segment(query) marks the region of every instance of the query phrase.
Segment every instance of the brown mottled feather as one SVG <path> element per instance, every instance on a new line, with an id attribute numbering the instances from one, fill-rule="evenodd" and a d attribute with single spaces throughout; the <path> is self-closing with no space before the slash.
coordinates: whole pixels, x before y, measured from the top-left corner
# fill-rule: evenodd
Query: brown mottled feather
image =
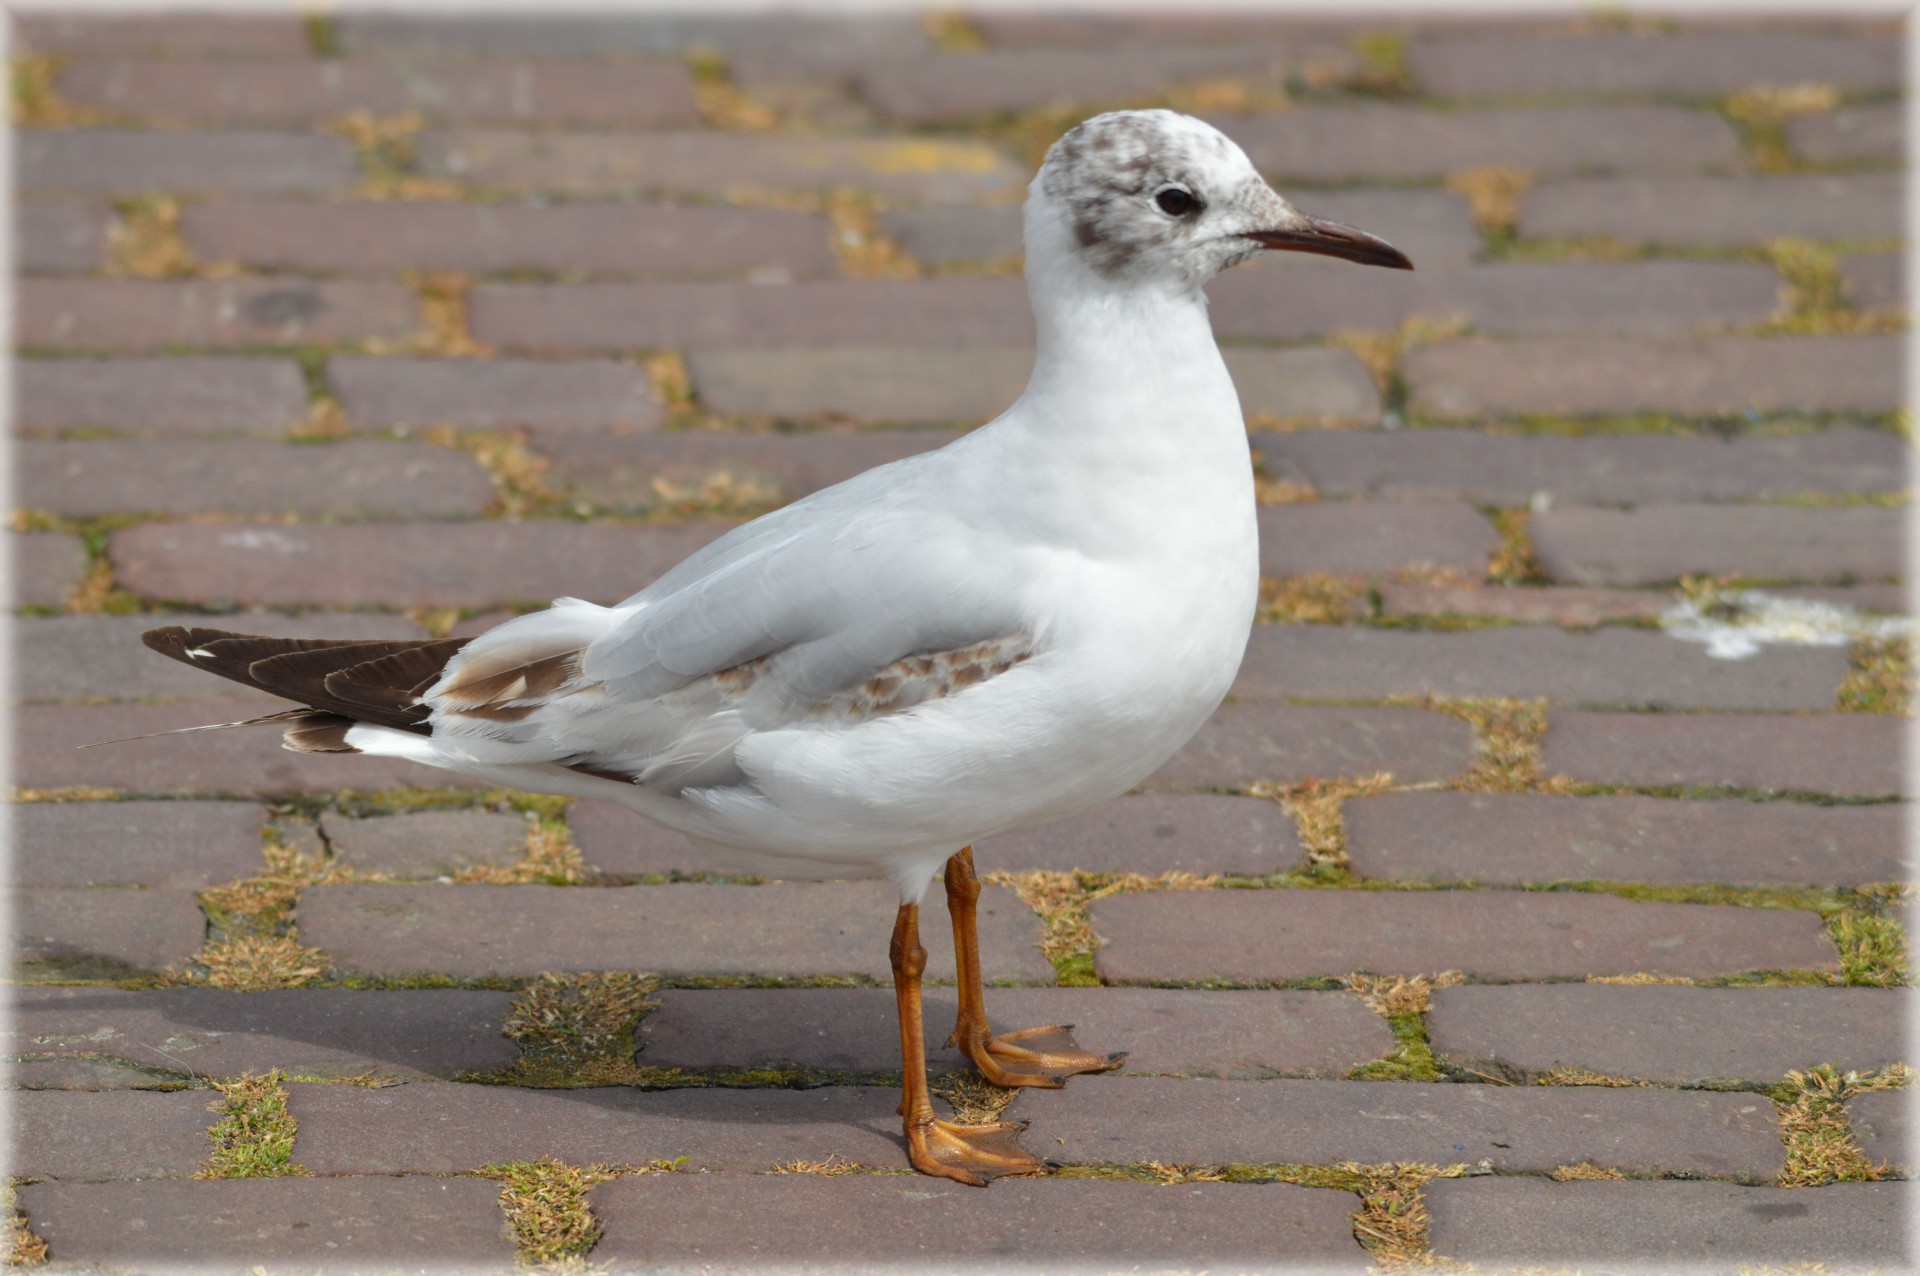
<path id="1" fill-rule="evenodd" d="M 562 652 L 533 661 L 504 668 L 494 667 L 465 671 L 440 694 L 439 701 L 447 710 L 471 716 L 517 722 L 536 706 L 524 702 L 541 700 L 579 676 L 581 653 L 576 650 Z"/>

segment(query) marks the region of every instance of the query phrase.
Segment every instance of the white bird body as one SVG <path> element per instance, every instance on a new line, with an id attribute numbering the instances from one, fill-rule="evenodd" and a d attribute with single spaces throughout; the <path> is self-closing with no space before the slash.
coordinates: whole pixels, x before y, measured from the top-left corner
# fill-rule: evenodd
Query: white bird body
<path id="1" fill-rule="evenodd" d="M 449 665 L 443 687 L 499 651 L 516 663 L 580 649 L 583 687 L 547 697 L 529 716 L 505 725 L 436 709 L 432 736 L 369 724 L 352 727 L 346 741 L 358 749 L 465 771 L 503 785 L 610 799 L 697 839 L 724 865 L 789 878 L 887 876 L 916 901 L 946 858 L 973 840 L 1062 818 L 1127 791 L 1179 749 L 1221 702 L 1241 661 L 1256 601 L 1258 570 L 1251 458 L 1238 400 L 1215 345 L 1200 291 L 1082 289 L 1036 304 L 1041 340 L 1027 391 L 1001 417 L 941 449 L 870 470 L 736 531 L 651 588 L 609 609 L 569 600 L 481 635 Z M 622 643 L 686 592 L 794 588 L 793 574 L 826 571 L 856 584 L 813 640 L 856 645 L 863 629 L 883 636 L 862 671 L 915 653 L 887 633 L 944 629 L 954 645 L 1024 634 L 1031 651 L 1019 664 L 956 693 L 857 721 L 817 713 L 820 693 L 732 696 L 710 676 L 640 702 L 600 682 L 623 668 Z M 675 773 L 690 751 L 720 782 Z M 601 772 L 655 776 L 635 784 L 571 768 L 582 762 Z M 761 676 L 780 674 L 777 654 Z"/>

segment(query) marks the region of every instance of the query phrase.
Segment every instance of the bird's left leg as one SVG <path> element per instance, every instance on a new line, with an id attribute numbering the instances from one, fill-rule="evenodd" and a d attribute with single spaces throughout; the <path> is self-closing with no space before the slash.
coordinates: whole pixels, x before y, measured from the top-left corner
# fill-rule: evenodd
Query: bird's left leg
<path id="1" fill-rule="evenodd" d="M 933 1111 L 926 1074 L 921 999 L 921 980 L 927 953 L 918 940 L 918 903 L 901 905 L 890 948 L 902 1042 L 903 1092 L 900 1110 L 912 1166 L 923 1173 L 981 1187 L 995 1177 L 1041 1173 L 1044 1164 L 1020 1147 L 1016 1137 L 1026 1122 L 999 1122 L 968 1126 L 938 1119 Z"/>
<path id="2" fill-rule="evenodd" d="M 969 846 L 950 858 L 946 865 L 945 882 L 956 951 L 959 1007 L 956 1026 L 946 1045 L 960 1048 L 972 1060 L 984 1079 L 998 1086 L 1060 1087 L 1067 1077 L 1078 1073 L 1108 1071 L 1123 1064 L 1126 1052 L 1103 1055 L 1081 1050 L 1071 1035 L 1072 1024 L 1043 1026 L 992 1036 L 985 1010 L 977 938 L 977 902 L 981 889 Z"/>

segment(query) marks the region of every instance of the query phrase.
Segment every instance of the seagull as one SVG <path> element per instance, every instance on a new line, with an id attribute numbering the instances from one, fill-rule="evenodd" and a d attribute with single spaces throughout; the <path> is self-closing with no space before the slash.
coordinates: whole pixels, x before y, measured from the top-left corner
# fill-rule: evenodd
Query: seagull
<path id="1" fill-rule="evenodd" d="M 1038 330 L 1034 373 L 1007 412 L 941 449 L 881 466 L 738 527 L 613 607 L 568 597 L 467 639 L 384 641 L 284 639 L 174 626 L 145 633 L 146 645 L 186 663 L 297 703 L 262 720 L 283 724 L 285 749 L 406 759 L 519 789 L 613 801 L 686 835 L 727 867 L 783 879 L 887 878 L 900 896 L 890 947 L 903 1052 L 903 1130 L 914 1169 L 971 1185 L 1044 1169 L 1016 1140 L 1024 1122 L 961 1124 L 936 1117 L 926 1083 L 919 903 L 943 872 L 958 964 L 958 1019 L 951 1039 L 993 1085 L 1053 1087 L 1125 1059 L 1081 1050 L 1064 1024 L 992 1035 L 984 1006 L 976 931 L 975 840 L 1055 821 L 1127 792 L 1174 754 L 1223 701 L 1243 656 L 1256 606 L 1258 563 L 1254 482 L 1242 409 L 1211 332 L 1203 287 L 1217 274 L 1270 249 L 1408 270 L 1408 258 L 1375 235 L 1300 213 L 1267 184 L 1238 145 L 1201 120 L 1162 109 L 1099 114 L 1068 131 L 1049 150 L 1025 201 L 1026 279 Z"/>

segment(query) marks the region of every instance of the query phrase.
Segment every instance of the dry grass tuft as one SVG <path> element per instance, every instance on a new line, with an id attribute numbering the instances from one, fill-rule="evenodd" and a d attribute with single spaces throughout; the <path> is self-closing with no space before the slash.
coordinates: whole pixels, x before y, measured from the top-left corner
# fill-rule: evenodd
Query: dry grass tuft
<path id="1" fill-rule="evenodd" d="M 1259 474 L 1256 469 L 1255 484 L 1256 502 L 1261 505 L 1280 505 L 1316 502 L 1321 498 L 1320 492 L 1310 484 L 1291 479 L 1266 477 Z"/>
<path id="2" fill-rule="evenodd" d="M 1427 695 L 1414 697 L 1393 697 L 1390 702 L 1447 714 L 1469 723 L 1475 731 L 1476 759 L 1472 768 L 1451 787 L 1466 791 L 1491 792 L 1568 792 L 1571 782 L 1546 776 L 1541 750 L 1548 723 L 1548 702 L 1544 699 L 1527 700 L 1490 697 L 1447 698 Z"/>
<path id="3" fill-rule="evenodd" d="M 517 862 L 509 866 L 478 865 L 467 868 L 454 875 L 453 881 L 460 883 L 578 885 L 589 879 L 592 875 L 563 822 L 559 820 L 540 820 L 530 827 L 525 851 Z"/>
<path id="4" fill-rule="evenodd" d="M 206 1132 L 214 1146 L 196 1177 L 206 1179 L 235 1179 L 306 1175 L 306 1171 L 292 1160 L 296 1123 L 287 1108 L 287 1095 L 278 1069 L 262 1077 L 249 1074 L 226 1081 L 211 1082 L 223 1097 L 209 1108 L 223 1114 Z"/>
<path id="5" fill-rule="evenodd" d="M 560 503 L 561 495 L 546 485 L 544 476 L 551 463 L 528 448 L 525 431 L 494 430 L 472 431 L 441 424 L 421 432 L 419 436 L 425 442 L 466 452 L 479 462 L 495 486 L 494 515 L 516 520 Z"/>
<path id="6" fill-rule="evenodd" d="M 1056 970 L 1057 982 L 1063 986 L 1089 986 L 1098 982 L 1093 973 L 1093 954 L 1100 941 L 1091 928 L 1087 910 L 1094 900 L 1117 894 L 1146 891 L 1207 889 L 1219 884 L 1219 876 L 1172 872 L 1151 877 L 1132 873 L 1036 870 L 1025 872 L 996 871 L 982 876 L 984 882 L 1013 889 L 1042 919 L 1046 929 L 1041 948 Z"/>
<path id="7" fill-rule="evenodd" d="M 784 494 L 776 487 L 765 484 L 749 476 L 740 476 L 725 470 L 710 472 L 694 481 L 682 481 L 663 476 L 655 476 L 648 484 L 655 501 L 647 508 L 650 517 L 670 521 L 703 518 L 743 519 L 753 517 L 775 508 L 784 502 Z"/>
<path id="8" fill-rule="evenodd" d="M 206 944 L 194 960 L 206 969 L 205 982 L 213 987 L 237 991 L 259 991 L 303 987 L 320 981 L 330 965 L 323 951 L 300 945 L 292 935 L 267 936 L 243 935 L 228 940 Z"/>
<path id="9" fill-rule="evenodd" d="M 178 226 L 181 212 L 179 201 L 171 196 L 151 193 L 114 202 L 117 216 L 107 229 L 109 259 L 103 272 L 111 276 L 144 279 L 168 279 L 189 275 L 195 272 L 195 262 Z"/>
<path id="10" fill-rule="evenodd" d="M 1384 1017 L 1408 1014 L 1425 1014 L 1429 1009 L 1431 993 L 1436 988 L 1460 985 L 1465 982 L 1466 974 L 1456 969 L 1432 975 L 1396 976 L 1381 976 L 1362 973 L 1349 974 L 1342 981 L 1347 988 L 1357 994 L 1368 1007 Z"/>
<path id="11" fill-rule="evenodd" d="M 65 64 L 65 59 L 56 55 L 30 53 L 13 56 L 11 68 L 11 118 L 15 126 L 21 128 L 76 127 L 104 123 L 104 116 L 95 109 L 73 106 L 58 93 L 54 81 Z"/>
<path id="12" fill-rule="evenodd" d="M 16 1190 L 12 1184 L 0 1184 L 0 1209 L 4 1209 L 8 1216 L 10 1234 L 7 1266 L 16 1268 L 36 1266 L 48 1262 L 49 1254 L 47 1242 L 35 1234 L 18 1207 Z"/>
<path id="13" fill-rule="evenodd" d="M 1515 231 L 1519 200 L 1537 179 L 1530 170 L 1507 166 L 1487 166 L 1458 170 L 1446 176 L 1445 187 L 1467 200 L 1475 226 L 1485 235 L 1498 239 L 1511 238 Z"/>
<path id="14" fill-rule="evenodd" d="M 685 55 L 685 63 L 693 75 L 695 106 L 707 124 L 718 129 L 742 132 L 770 132 L 782 128 L 782 118 L 777 110 L 750 97 L 733 82 L 729 66 L 723 55 L 711 49 L 689 49 Z"/>
<path id="15" fill-rule="evenodd" d="M 1911 640 L 1894 636 L 1884 639 L 1864 639 L 1855 642 L 1849 652 L 1847 671 L 1837 691 L 1836 708 L 1842 712 L 1912 716 L 1915 682 Z"/>
<path id="16" fill-rule="evenodd" d="M 1352 619 L 1366 598 L 1367 586 L 1363 579 L 1324 573 L 1309 574 L 1282 578 L 1262 577 L 1257 620 L 1262 623 L 1307 624 L 1342 624 Z"/>
<path id="17" fill-rule="evenodd" d="M 1392 400 L 1400 389 L 1399 363 L 1404 354 L 1415 347 L 1459 339 L 1469 331 L 1469 324 L 1463 316 L 1436 316 L 1416 314 L 1407 317 L 1394 330 L 1343 330 L 1328 334 L 1328 342 L 1351 350 L 1367 370 L 1382 395 Z"/>
<path id="18" fill-rule="evenodd" d="M 921 18 L 922 29 L 935 47 L 944 52 L 967 53 L 984 51 L 988 46 L 986 38 L 965 12 L 958 8 L 940 8 L 926 11 Z"/>
<path id="19" fill-rule="evenodd" d="M 1830 111 L 1841 105 L 1841 95 L 1835 86 L 1817 83 L 1803 83 L 1795 85 L 1749 87 L 1725 97 L 1720 104 L 1722 112 L 1740 131 L 1750 165 L 1757 170 L 1774 172 L 1790 170 L 1795 164 L 1784 134 L 1784 123 L 1793 117 Z"/>
<path id="20" fill-rule="evenodd" d="M 1006 1109 L 1018 1095 L 1018 1089 L 993 1086 L 972 1071 L 951 1073 L 930 1079 L 929 1086 L 931 1093 L 945 1100 L 952 1108 L 954 1121 L 963 1124 L 987 1124 L 1000 1120 Z"/>
<path id="21" fill-rule="evenodd" d="M 345 137 L 355 146 L 363 177 L 354 193 L 358 198 L 388 200 L 423 200 L 458 199 L 466 193 L 460 184 L 449 179 L 425 177 L 417 172 L 414 139 L 424 126 L 424 117 L 417 110 L 384 117 L 363 108 L 322 124 L 321 130 Z"/>
<path id="22" fill-rule="evenodd" d="M 1185 1163 L 1171 1164 L 1158 1161 L 1148 1161 L 1143 1166 L 1157 1184 L 1174 1185 L 1197 1182 L 1227 1182 L 1226 1174 L 1220 1167 Z"/>
<path id="23" fill-rule="evenodd" d="M 1435 1179 L 1464 1176 L 1466 1165 L 1444 1167 L 1419 1163 L 1362 1164 L 1342 1163 L 1338 1168 L 1361 1178 L 1361 1208 L 1352 1216 L 1355 1236 L 1379 1264 L 1386 1267 L 1429 1266 L 1434 1258 L 1428 1235 L 1430 1217 L 1424 1198 L 1424 1186 Z"/>
<path id="24" fill-rule="evenodd" d="M 410 270 L 404 273 L 405 281 L 416 293 L 424 327 L 413 343 L 414 352 L 449 358 L 478 358 L 492 355 L 494 350 L 473 338 L 470 327 L 471 278 L 461 272 Z"/>
<path id="25" fill-rule="evenodd" d="M 549 1156 L 538 1160 L 488 1164 L 478 1175 L 499 1180 L 502 1185 L 499 1200 L 515 1242 L 519 1266 L 559 1271 L 587 1271 L 584 1259 L 601 1235 L 602 1227 L 593 1215 L 586 1194 L 595 1185 L 627 1174 L 649 1172 L 649 1167 L 595 1165 L 572 1167 Z"/>
<path id="26" fill-rule="evenodd" d="M 1544 1086 L 1580 1086 L 1626 1088 L 1642 1086 L 1641 1082 L 1575 1066 L 1559 1066 L 1540 1077 L 1537 1083 Z"/>
<path id="27" fill-rule="evenodd" d="M 1691 977 L 1678 975 L 1658 974 L 1640 972 L 1618 975 L 1589 976 L 1584 982 L 1603 984 L 1630 986 L 1693 986 L 1697 982 Z"/>
<path id="28" fill-rule="evenodd" d="M 702 417 L 696 400 L 689 370 L 683 356 L 677 351 L 659 351 L 644 357 L 642 364 L 655 399 L 664 408 L 666 428 L 685 428 L 702 424 Z"/>
<path id="29" fill-rule="evenodd" d="M 1896 987 L 1911 983 L 1912 974 L 1904 925 L 1892 917 L 1848 909 L 1829 917 L 1827 927 L 1841 955 L 1839 982 L 1849 986 Z"/>
<path id="30" fill-rule="evenodd" d="M 111 561 L 102 553 L 90 563 L 87 573 L 67 597 L 64 608 L 69 612 L 80 614 L 125 614 L 140 610 L 138 600 L 116 584 Z"/>
<path id="31" fill-rule="evenodd" d="M 1321 780 L 1311 778 L 1289 785 L 1261 783 L 1248 787 L 1249 795 L 1278 800 L 1295 824 L 1298 836 L 1309 857 L 1310 872 L 1343 877 L 1350 872 L 1341 807 L 1347 798 L 1385 793 L 1393 787 L 1392 774 L 1383 772 L 1364 777 Z"/>
<path id="32" fill-rule="evenodd" d="M 1786 1164 L 1778 1180 L 1782 1187 L 1818 1186 L 1834 1182 L 1872 1181 L 1888 1177 L 1893 1172 L 1885 1165 L 1870 1162 L 1853 1135 L 1847 1119 L 1846 1101 L 1854 1095 L 1871 1091 L 1911 1087 L 1914 1073 L 1906 1065 L 1896 1064 L 1876 1071 L 1843 1073 L 1828 1064 L 1803 1072 L 1791 1071 L 1773 1094 L 1787 1155 Z"/>
<path id="33" fill-rule="evenodd" d="M 917 279 L 924 273 L 919 263 L 880 229 L 872 196 L 853 188 L 837 188 L 828 195 L 824 210 L 831 224 L 832 246 L 846 275 L 852 278 L 883 279 Z"/>
<path id="34" fill-rule="evenodd" d="M 521 1048 L 522 1060 L 543 1070 L 581 1073 L 590 1070 L 615 1073 L 633 1070 L 634 1032 L 641 1018 L 656 1005 L 650 996 L 659 983 L 655 976 L 628 972 L 605 972 L 582 974 L 544 974 L 529 982 L 516 998 L 501 1031 Z"/>
<path id="35" fill-rule="evenodd" d="M 1491 582 L 1506 584 L 1545 584 L 1545 578 L 1535 558 L 1529 531 L 1529 510 L 1522 508 L 1493 510 L 1491 517 L 1501 538 L 1501 544 L 1489 561 L 1487 575 Z"/>
<path id="36" fill-rule="evenodd" d="M 1551 1172 L 1550 1177 L 1555 1181 L 1561 1182 L 1580 1181 L 1611 1181 L 1624 1180 L 1626 1176 L 1617 1170 L 1596 1166 L 1589 1162 L 1583 1162 L 1576 1165 L 1559 1166 Z"/>
<path id="37" fill-rule="evenodd" d="M 123 796 L 121 792 L 110 788 L 95 786 L 68 786 L 49 788 L 10 788 L 0 792 L 0 800 L 9 803 L 39 803 L 86 802 L 119 800 Z"/>
<path id="38" fill-rule="evenodd" d="M 1858 312 L 1847 298 L 1837 255 L 1830 246 L 1796 238 L 1778 238 L 1767 243 L 1758 255 L 1781 274 L 1783 280 L 1779 294 L 1779 312 L 1759 328 L 1768 335 L 1846 335 L 1905 331 L 1907 320 L 1904 310 Z"/>
<path id="39" fill-rule="evenodd" d="M 825 1176 L 837 1176 L 861 1172 L 865 1167 L 856 1162 L 841 1160 L 836 1152 L 824 1160 L 814 1161 L 798 1159 L 781 1162 L 775 1165 L 771 1172 L 775 1174 L 805 1174 Z"/>
<path id="40" fill-rule="evenodd" d="M 352 432 L 348 425 L 343 407 L 338 399 L 329 393 L 311 399 L 306 418 L 288 429 L 288 439 L 315 442 L 332 441 L 350 437 Z"/>

